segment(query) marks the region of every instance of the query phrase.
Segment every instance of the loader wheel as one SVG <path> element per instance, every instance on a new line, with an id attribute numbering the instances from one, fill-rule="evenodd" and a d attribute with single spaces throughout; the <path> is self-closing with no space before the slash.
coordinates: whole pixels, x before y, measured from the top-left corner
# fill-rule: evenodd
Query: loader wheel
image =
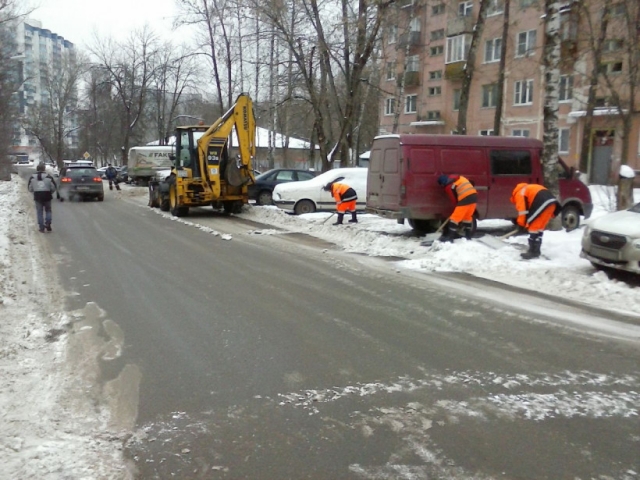
<path id="1" fill-rule="evenodd" d="M 188 207 L 180 206 L 178 204 L 178 198 L 175 186 L 170 187 L 170 212 L 173 216 L 178 217 L 183 217 L 188 215 L 189 209 Z"/>
<path id="2" fill-rule="evenodd" d="M 156 208 L 159 206 L 158 195 L 157 191 L 153 189 L 149 189 L 149 199 L 148 206 L 152 208 Z"/>
<path id="3" fill-rule="evenodd" d="M 225 214 L 237 214 L 241 213 L 242 208 L 243 204 L 241 201 L 227 201 L 223 203 L 223 207 Z"/>
<path id="4" fill-rule="evenodd" d="M 160 201 L 160 205 L 159 206 L 161 211 L 167 212 L 170 211 L 170 202 L 169 198 L 165 197 L 162 197 Z"/>

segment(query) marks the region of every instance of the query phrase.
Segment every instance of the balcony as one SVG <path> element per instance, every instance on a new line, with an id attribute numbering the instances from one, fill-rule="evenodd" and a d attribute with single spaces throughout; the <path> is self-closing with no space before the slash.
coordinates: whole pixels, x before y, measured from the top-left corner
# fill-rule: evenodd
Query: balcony
<path id="1" fill-rule="evenodd" d="M 472 33 L 475 23 L 475 19 L 470 16 L 465 16 L 461 17 L 455 17 L 450 19 L 447 23 L 446 36 L 450 37 L 459 35 L 467 33 Z"/>
<path id="2" fill-rule="evenodd" d="M 420 72 L 414 71 L 407 71 L 404 75 L 404 87 L 414 87 L 420 85 Z M 402 74 L 397 76 L 397 85 L 401 87 L 402 78 Z"/>
<path id="3" fill-rule="evenodd" d="M 398 48 L 406 48 L 407 46 L 411 47 L 420 45 L 421 39 L 421 31 L 410 31 L 410 32 L 400 35 L 398 41 Z"/>
<path id="4" fill-rule="evenodd" d="M 465 76 L 465 71 L 466 61 L 461 61 L 457 62 L 450 63 L 445 65 L 444 77 L 448 80 L 460 80 Z"/>

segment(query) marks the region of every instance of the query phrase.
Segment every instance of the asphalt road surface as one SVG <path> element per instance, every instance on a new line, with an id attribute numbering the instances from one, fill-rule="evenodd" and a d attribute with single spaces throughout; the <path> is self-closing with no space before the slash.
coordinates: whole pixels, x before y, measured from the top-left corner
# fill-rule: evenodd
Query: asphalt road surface
<path id="1" fill-rule="evenodd" d="M 107 190 L 105 202 L 54 203 L 54 233 L 47 236 L 58 262 L 70 312 L 100 328 L 92 347 L 100 360 L 94 388 L 112 407 L 114 425 L 132 430 L 124 449 L 140 479 L 592 479 L 640 479 L 640 358 L 637 328 L 612 314 L 588 310 L 460 276 L 413 274 L 397 271 L 389 261 L 346 254 L 333 246 L 307 236 L 260 234 L 267 227 L 195 208 L 183 223 L 142 205 L 140 199 Z"/>

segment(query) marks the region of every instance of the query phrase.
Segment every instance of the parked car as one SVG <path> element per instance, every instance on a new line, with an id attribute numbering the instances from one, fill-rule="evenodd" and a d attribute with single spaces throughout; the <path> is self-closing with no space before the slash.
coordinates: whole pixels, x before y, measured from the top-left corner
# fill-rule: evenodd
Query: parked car
<path id="1" fill-rule="evenodd" d="M 360 210 L 365 208 L 366 204 L 367 178 L 367 168 L 337 168 L 321 174 L 310 180 L 285 183 L 275 186 L 273 192 L 273 201 L 275 205 L 282 209 L 293 212 L 297 215 L 319 211 L 335 211 L 336 207 L 335 201 L 329 192 L 325 191 L 321 188 L 331 181 L 341 178 L 349 185 L 356 190 L 358 196 L 357 207 Z"/>
<path id="2" fill-rule="evenodd" d="M 84 200 L 88 198 L 95 198 L 99 201 L 104 201 L 104 191 L 102 179 L 96 168 L 83 165 L 73 166 L 75 165 L 64 166 L 64 173 L 60 176 L 59 187 L 60 194 L 63 198 L 71 200 L 77 198 Z"/>
<path id="3" fill-rule="evenodd" d="M 596 267 L 608 267 L 640 274 L 640 202 L 629 209 L 607 214 L 589 221 L 585 227 L 582 239 L 582 250 L 580 256 L 588 260 Z"/>
<path id="4" fill-rule="evenodd" d="M 127 183 L 129 182 L 128 171 L 128 167 L 126 166 L 122 166 L 117 169 L 118 171 L 116 178 L 116 179 L 120 184 L 120 182 Z"/>
<path id="5" fill-rule="evenodd" d="M 273 169 L 255 177 L 255 183 L 248 187 L 249 200 L 255 200 L 257 205 L 272 205 L 272 193 L 275 186 L 283 183 L 310 180 L 316 176 L 316 172 L 300 169 Z"/>
<path id="6" fill-rule="evenodd" d="M 52 163 L 45 163 L 45 172 L 53 176 L 58 177 L 59 175 L 59 171 L 58 166 Z"/>

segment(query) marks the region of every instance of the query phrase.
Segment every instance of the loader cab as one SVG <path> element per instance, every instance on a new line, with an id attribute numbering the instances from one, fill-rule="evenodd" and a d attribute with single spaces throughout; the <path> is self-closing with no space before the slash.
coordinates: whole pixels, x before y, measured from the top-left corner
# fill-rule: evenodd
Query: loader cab
<path id="1" fill-rule="evenodd" d="M 174 162 L 176 169 L 191 169 L 193 178 L 201 178 L 205 177 L 202 171 L 203 166 L 211 174 L 220 174 L 226 165 L 228 158 L 227 140 L 219 139 L 213 139 L 207 147 L 206 165 L 201 165 L 199 161 L 197 141 L 202 137 L 209 127 L 207 126 L 188 126 L 177 128 Z"/>

